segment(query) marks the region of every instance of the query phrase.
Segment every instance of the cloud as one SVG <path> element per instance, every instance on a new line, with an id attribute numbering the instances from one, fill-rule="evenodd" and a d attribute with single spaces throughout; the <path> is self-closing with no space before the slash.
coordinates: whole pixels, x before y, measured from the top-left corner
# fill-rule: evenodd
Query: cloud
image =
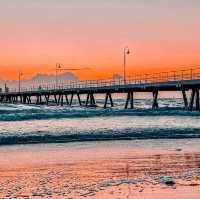
<path id="1" fill-rule="evenodd" d="M 54 75 L 42 74 L 38 74 L 33 77 L 34 78 L 23 80 L 21 82 L 21 87 L 24 88 L 30 88 L 34 87 L 36 88 L 40 86 L 54 86 L 56 82 L 56 76 Z M 74 81 L 78 81 L 79 79 L 74 74 L 70 72 L 66 72 L 58 75 L 58 83 L 61 84 L 67 84 Z M 15 80 L 0 80 L 0 88 L 4 88 L 6 83 L 8 88 L 13 89 L 18 89 L 19 83 L 19 81 Z"/>

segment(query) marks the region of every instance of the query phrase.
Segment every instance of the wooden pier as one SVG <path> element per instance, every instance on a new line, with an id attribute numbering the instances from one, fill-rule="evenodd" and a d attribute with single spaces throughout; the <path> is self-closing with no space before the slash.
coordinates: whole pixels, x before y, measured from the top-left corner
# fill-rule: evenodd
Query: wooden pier
<path id="1" fill-rule="evenodd" d="M 115 93 L 125 93 L 128 95 L 124 101 L 124 106 L 126 110 L 127 108 L 134 109 L 134 93 L 139 92 L 148 92 L 152 93 L 152 108 L 156 110 L 159 106 L 159 91 L 176 91 L 182 93 L 184 108 L 189 111 L 194 111 L 192 110 L 200 111 L 199 95 L 200 83 L 200 68 L 195 69 L 191 69 L 178 71 L 158 73 L 156 74 L 146 74 L 141 77 L 127 78 L 127 80 L 125 81 L 121 79 L 117 80 L 100 80 L 82 81 L 72 82 L 69 84 L 62 84 L 56 87 L 55 86 L 45 85 L 46 86 L 41 85 L 40 88 L 33 88 L 35 87 L 19 89 L 20 91 L 10 89 L 9 92 L 0 92 L 0 103 L 20 103 L 27 104 L 48 105 L 53 103 L 58 106 L 69 105 L 67 106 L 72 106 L 73 101 L 75 96 L 76 96 L 78 100 L 76 100 L 80 106 L 93 107 L 97 106 L 95 98 L 95 94 L 105 94 L 104 108 L 110 107 L 114 107 L 114 102 L 112 96 Z M 83 101 L 82 96 L 87 95 L 86 100 Z M 190 97 L 185 93 L 190 90 Z"/>

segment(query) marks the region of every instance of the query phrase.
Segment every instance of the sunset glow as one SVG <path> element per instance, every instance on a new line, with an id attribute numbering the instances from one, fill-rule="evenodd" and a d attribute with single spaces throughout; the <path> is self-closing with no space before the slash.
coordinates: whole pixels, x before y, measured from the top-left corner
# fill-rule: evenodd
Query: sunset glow
<path id="1" fill-rule="evenodd" d="M 0 0 L 0 199 L 12 198 L 41 199 L 136 199 L 199 199 L 200 191 L 200 8 L 200 0 Z"/>
<path id="2" fill-rule="evenodd" d="M 6 0 L 0 0 L 0 17 L 1 29 L 0 36 L 1 40 L 0 51 L 0 78 L 5 79 L 17 79 L 19 69 L 25 73 L 24 78 L 28 78 L 38 73 L 46 73 L 50 74 L 55 73 L 55 63 L 60 62 L 66 68 L 90 67 L 92 70 L 78 71 L 74 73 L 81 79 L 97 79 L 110 78 L 114 73 L 123 74 L 123 50 L 124 46 L 128 45 L 131 52 L 127 60 L 127 73 L 130 75 L 136 72 L 148 72 L 168 70 L 200 65 L 200 58 L 199 56 L 200 46 L 198 41 L 200 33 L 200 17 L 199 10 L 200 2 L 196 0 L 189 1 L 175 0 L 171 1 L 159 0 L 146 1 L 142 0 L 138 1 L 124 0 L 126 1 L 114 0 L 104 0 L 100 1 L 94 0 L 71 0 L 67 1 L 61 0 L 45 0 L 41 1 L 23 0 L 16 0 L 11 3 Z"/>

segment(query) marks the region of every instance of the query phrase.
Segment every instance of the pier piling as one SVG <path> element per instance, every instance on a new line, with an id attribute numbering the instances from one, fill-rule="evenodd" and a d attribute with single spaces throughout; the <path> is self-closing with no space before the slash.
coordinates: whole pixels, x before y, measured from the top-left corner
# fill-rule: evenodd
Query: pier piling
<path id="1" fill-rule="evenodd" d="M 185 90 L 182 90 L 183 99 L 185 108 L 187 111 L 188 107 L 188 101 L 187 97 L 186 92 Z"/>
<path id="2" fill-rule="evenodd" d="M 94 95 L 93 93 L 88 93 L 87 96 L 86 101 L 86 105 L 85 103 L 86 107 L 89 106 L 95 106 L 96 104 L 95 100 Z"/>
<path id="3" fill-rule="evenodd" d="M 107 108 L 108 100 L 109 99 L 111 107 L 113 107 L 114 106 L 112 98 L 111 93 L 106 93 L 105 103 L 104 104 L 104 108 Z"/>
<path id="4" fill-rule="evenodd" d="M 78 101 L 80 106 L 82 106 L 82 103 L 79 92 L 77 95 Z"/>
<path id="5" fill-rule="evenodd" d="M 154 91 L 153 92 L 153 103 L 152 107 L 153 109 L 157 109 L 158 107 L 158 90 Z"/>
<path id="6" fill-rule="evenodd" d="M 130 90 L 127 95 L 127 97 L 125 105 L 125 109 L 127 109 L 129 104 L 130 101 L 130 109 L 133 109 L 134 107 L 133 94 L 132 90 L 131 92 Z"/>
<path id="7" fill-rule="evenodd" d="M 71 94 L 71 97 L 69 105 L 72 106 L 72 105 L 74 94 Z"/>

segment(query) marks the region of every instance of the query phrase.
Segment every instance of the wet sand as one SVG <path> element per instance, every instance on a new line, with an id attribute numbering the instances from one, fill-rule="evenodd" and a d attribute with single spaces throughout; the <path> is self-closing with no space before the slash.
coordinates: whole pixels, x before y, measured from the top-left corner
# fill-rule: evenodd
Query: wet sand
<path id="1" fill-rule="evenodd" d="M 192 199 L 199 199 L 200 191 L 200 139 L 192 139 L 190 140 L 157 140 L 135 141 L 120 141 L 98 142 L 73 143 L 61 144 L 31 145 L 2 146 L 0 149 L 0 198 L 65 198 L 70 199 L 75 198 L 79 199 L 83 198 L 114 199 L 132 198 L 165 199 L 171 198 Z"/>

